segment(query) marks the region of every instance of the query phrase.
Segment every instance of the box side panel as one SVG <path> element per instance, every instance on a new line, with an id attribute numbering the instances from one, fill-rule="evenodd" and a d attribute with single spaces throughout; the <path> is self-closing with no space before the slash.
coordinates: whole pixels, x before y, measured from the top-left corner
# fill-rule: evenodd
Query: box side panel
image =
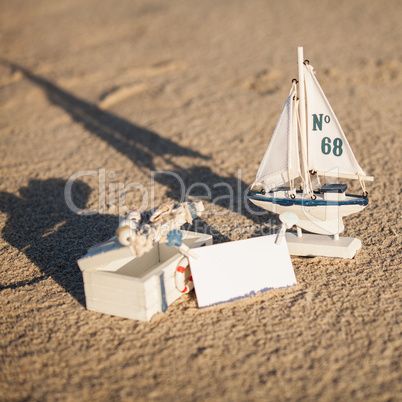
<path id="1" fill-rule="evenodd" d="M 86 298 L 86 305 L 87 309 L 93 311 L 131 319 L 146 321 L 153 315 L 158 312 L 156 308 L 147 310 L 134 307 L 134 306 L 123 305 L 107 301 L 89 298 Z"/>
<path id="2" fill-rule="evenodd" d="M 145 288 L 145 305 L 147 310 L 152 308 L 156 305 L 157 311 L 165 311 L 169 305 L 179 298 L 183 294 L 176 289 L 173 273 L 176 271 L 177 261 L 174 261 L 170 264 L 157 275 L 150 277 Z"/>
<path id="3" fill-rule="evenodd" d="M 159 250 L 160 260 L 161 262 L 165 262 L 171 258 L 175 256 L 181 255 L 179 251 L 174 247 L 167 246 L 167 244 L 165 243 L 159 243 Z"/>
<path id="4" fill-rule="evenodd" d="M 183 296 L 184 293 L 179 292 L 175 287 L 173 290 L 172 288 L 170 292 L 166 292 L 166 301 L 168 306 L 172 304 L 175 301 L 182 296 Z"/>
<path id="5" fill-rule="evenodd" d="M 128 276 L 135 278 L 142 278 L 152 271 L 155 265 L 159 264 L 159 248 L 156 244 L 151 250 L 140 257 L 135 258 L 118 270 L 116 274 Z"/>
<path id="6" fill-rule="evenodd" d="M 136 257 L 129 256 L 131 257 L 122 258 L 110 261 L 110 262 L 102 266 L 96 266 L 96 270 L 112 272 L 114 272 L 120 269 Z"/>
<path id="7" fill-rule="evenodd" d="M 150 308 L 154 306 L 157 306 L 158 311 L 162 311 L 163 299 L 162 301 L 164 289 L 161 288 L 161 277 L 160 279 L 161 271 L 158 275 L 153 275 L 148 278 L 144 283 L 144 291 L 145 307 Z"/>
<path id="8" fill-rule="evenodd" d="M 146 308 L 145 301 L 145 296 L 143 290 L 139 291 L 124 290 L 113 288 L 107 286 L 103 286 L 97 285 L 90 283 L 85 283 L 85 294 L 87 298 L 96 299 L 129 306 L 132 306 L 144 309 Z"/>
<path id="9" fill-rule="evenodd" d="M 129 247 L 125 247 L 120 245 L 112 248 L 99 249 L 96 253 L 89 253 L 77 261 L 79 266 L 82 271 L 87 270 L 93 270 L 100 267 L 104 267 L 111 263 L 121 260 L 123 261 L 122 264 L 127 263 L 127 259 L 135 257 L 133 250 Z"/>
<path id="10" fill-rule="evenodd" d="M 96 285 L 106 287 L 113 289 L 124 291 L 130 291 L 134 292 L 143 293 L 143 283 L 135 278 L 131 278 L 126 276 L 119 275 L 113 272 L 95 271 L 88 272 L 83 272 L 84 286 L 89 285 Z"/>
<path id="11" fill-rule="evenodd" d="M 84 285 L 86 300 L 96 301 L 97 303 L 104 302 L 118 307 L 123 306 L 129 309 L 134 308 L 139 310 L 150 311 L 153 313 L 162 311 L 162 307 L 161 290 L 158 275 L 151 276 L 149 280 L 144 283 L 135 281 L 128 277 L 119 277 L 115 278 L 116 275 L 111 274 L 105 275 L 101 272 L 96 271 L 94 272 L 84 272 Z M 113 313 L 109 312 L 107 313 L 120 316 L 119 310 L 113 310 Z M 98 309 L 95 311 L 104 312 Z"/>

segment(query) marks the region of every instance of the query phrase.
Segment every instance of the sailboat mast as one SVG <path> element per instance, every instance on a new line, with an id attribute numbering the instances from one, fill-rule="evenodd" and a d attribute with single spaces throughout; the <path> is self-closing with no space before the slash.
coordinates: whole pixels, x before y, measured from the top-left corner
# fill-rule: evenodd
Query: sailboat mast
<path id="1" fill-rule="evenodd" d="M 305 91 L 304 75 L 303 66 L 303 47 L 298 46 L 297 50 L 298 62 L 298 92 L 299 102 L 300 130 L 301 143 L 302 163 L 302 173 L 304 176 L 304 193 L 308 193 L 310 191 L 309 187 L 307 159 L 307 133 L 306 114 Z"/>

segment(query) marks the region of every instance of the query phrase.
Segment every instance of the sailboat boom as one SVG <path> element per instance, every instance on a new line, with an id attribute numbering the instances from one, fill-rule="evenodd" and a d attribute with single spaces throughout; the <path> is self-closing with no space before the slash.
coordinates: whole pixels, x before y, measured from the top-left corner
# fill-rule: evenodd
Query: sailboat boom
<path id="1" fill-rule="evenodd" d="M 317 174 L 321 176 L 337 178 L 353 179 L 365 181 L 370 181 L 370 182 L 374 181 L 374 177 L 372 176 L 368 176 L 348 174 L 345 173 L 331 172 L 317 171 Z"/>

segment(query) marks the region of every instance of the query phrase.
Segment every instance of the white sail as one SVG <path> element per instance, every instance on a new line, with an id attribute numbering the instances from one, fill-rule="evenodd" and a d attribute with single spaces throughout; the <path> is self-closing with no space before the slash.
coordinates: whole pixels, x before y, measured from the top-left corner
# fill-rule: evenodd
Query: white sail
<path id="1" fill-rule="evenodd" d="M 270 190 L 298 177 L 299 175 L 299 156 L 297 138 L 297 130 L 295 90 L 293 88 L 286 102 L 274 131 L 270 142 L 257 173 L 255 184 L 262 184 L 266 190 Z"/>
<path id="2" fill-rule="evenodd" d="M 365 173 L 358 163 L 343 131 L 331 107 L 314 74 L 312 65 L 305 65 L 305 80 L 307 107 L 308 168 L 322 174 L 335 177 L 357 178 L 360 176 L 365 176 Z"/>

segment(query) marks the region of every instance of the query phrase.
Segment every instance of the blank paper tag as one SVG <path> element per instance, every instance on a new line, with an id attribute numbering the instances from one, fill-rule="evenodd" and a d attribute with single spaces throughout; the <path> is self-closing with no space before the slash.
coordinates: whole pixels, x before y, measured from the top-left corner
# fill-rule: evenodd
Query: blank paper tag
<path id="1" fill-rule="evenodd" d="M 204 307 L 245 297 L 271 289 L 287 287 L 297 284 L 285 238 L 280 245 L 275 244 L 276 234 L 249 239 L 197 248 L 198 259 L 190 258 L 190 265 L 199 307 Z"/>

